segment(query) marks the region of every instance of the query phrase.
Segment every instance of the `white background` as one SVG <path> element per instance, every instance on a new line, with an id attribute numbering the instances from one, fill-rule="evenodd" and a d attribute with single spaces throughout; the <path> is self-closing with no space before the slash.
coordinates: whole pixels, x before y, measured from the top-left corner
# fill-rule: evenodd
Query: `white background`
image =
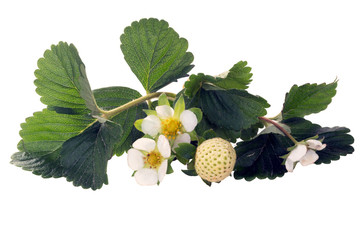
<path id="1" fill-rule="evenodd" d="M 229 69 L 237 61 L 246 60 L 252 68 L 253 80 L 249 92 L 263 96 L 272 105 L 268 111 L 270 116 L 276 115 L 281 109 L 285 93 L 295 84 L 332 82 L 336 77 L 340 78 L 337 95 L 327 110 L 316 115 L 310 115 L 307 119 L 325 126 L 345 126 L 350 128 L 354 137 L 359 140 L 358 110 L 359 106 L 360 27 L 360 9 L 354 1 L 184 1 L 34 1 L 1 1 L 0 12 L 1 128 L 0 189 L 0 239 L 8 239 L 202 239 L 360 239 L 359 227 L 360 217 L 359 177 L 360 163 L 357 152 L 329 165 L 297 167 L 294 173 L 275 180 L 234 181 L 231 177 L 209 189 L 198 177 L 188 177 L 181 173 L 179 164 L 174 164 L 175 173 L 166 176 L 160 187 L 141 187 L 136 184 L 127 165 L 125 156 L 114 158 L 108 164 L 109 184 L 96 192 L 74 187 L 64 179 L 43 179 L 9 164 L 11 154 L 17 151 L 16 147 L 19 137 L 20 124 L 35 111 L 40 111 L 44 106 L 40 102 L 33 83 L 37 60 L 50 45 L 63 41 L 75 44 L 86 67 L 88 78 L 93 89 L 110 86 L 128 86 L 144 93 L 141 85 L 125 62 L 119 47 L 119 38 L 125 27 L 142 18 L 153 17 L 166 20 L 180 35 L 189 41 L 189 49 L 195 56 L 193 73 L 217 74 Z M 167 87 L 168 91 L 179 92 L 185 79 L 181 79 L 179 83 Z"/>

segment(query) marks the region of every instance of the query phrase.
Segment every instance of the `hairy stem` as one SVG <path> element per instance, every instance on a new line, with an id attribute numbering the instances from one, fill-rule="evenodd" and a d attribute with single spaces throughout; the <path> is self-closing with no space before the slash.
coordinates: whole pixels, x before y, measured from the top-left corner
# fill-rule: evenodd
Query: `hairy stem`
<path id="1" fill-rule="evenodd" d="M 167 92 L 157 92 L 153 93 L 149 93 L 146 95 L 139 98 L 133 100 L 123 105 L 109 111 L 101 110 L 102 116 L 100 116 L 106 119 L 110 119 L 123 111 L 124 111 L 130 108 L 138 105 L 142 103 L 151 99 L 159 97 L 162 93 L 164 93 L 170 98 L 175 98 L 176 94 Z"/>
<path id="2" fill-rule="evenodd" d="M 295 144 L 298 144 L 298 141 L 288 132 L 281 126 L 277 123 L 277 122 L 265 117 L 258 117 L 259 119 L 268 123 L 272 124 L 282 132 Z"/>

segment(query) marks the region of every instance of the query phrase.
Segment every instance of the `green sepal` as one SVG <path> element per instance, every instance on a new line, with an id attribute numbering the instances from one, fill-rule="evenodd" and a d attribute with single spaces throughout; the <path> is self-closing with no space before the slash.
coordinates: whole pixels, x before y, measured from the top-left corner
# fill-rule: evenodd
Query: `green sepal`
<path id="1" fill-rule="evenodd" d="M 138 131 L 142 131 L 142 123 L 144 119 L 139 119 L 135 121 L 134 126 Z"/>
<path id="2" fill-rule="evenodd" d="M 195 171 L 197 170 L 191 170 L 185 169 L 187 170 L 182 169 L 181 171 L 188 176 L 198 176 L 197 172 Z"/>
<path id="3" fill-rule="evenodd" d="M 170 106 L 167 96 L 165 93 L 163 93 L 159 96 L 158 101 L 158 106 L 160 106 L 165 105 Z"/>
<path id="4" fill-rule="evenodd" d="M 143 110 L 147 116 L 152 115 L 157 115 L 157 114 L 156 110 L 148 109 L 143 109 Z"/>
<path id="5" fill-rule="evenodd" d="M 181 112 L 182 113 L 185 109 L 185 104 L 183 95 L 180 95 L 180 97 L 176 99 L 175 105 L 174 108 L 174 118 L 179 119 L 180 119 Z"/>

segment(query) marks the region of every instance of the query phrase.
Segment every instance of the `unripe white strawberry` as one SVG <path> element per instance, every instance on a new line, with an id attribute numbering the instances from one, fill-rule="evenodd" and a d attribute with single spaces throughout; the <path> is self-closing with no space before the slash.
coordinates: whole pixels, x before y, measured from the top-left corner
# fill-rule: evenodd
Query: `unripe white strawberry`
<path id="1" fill-rule="evenodd" d="M 196 150 L 195 161 L 195 169 L 198 175 L 203 179 L 212 182 L 217 182 L 221 181 L 230 175 L 234 167 L 236 160 L 236 153 L 230 142 L 227 141 L 221 138 L 213 138 L 203 142 Z"/>

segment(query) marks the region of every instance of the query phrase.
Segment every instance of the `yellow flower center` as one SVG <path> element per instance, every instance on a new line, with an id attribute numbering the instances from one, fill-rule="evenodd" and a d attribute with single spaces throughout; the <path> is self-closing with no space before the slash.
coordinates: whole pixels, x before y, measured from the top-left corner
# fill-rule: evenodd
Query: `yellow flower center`
<path id="1" fill-rule="evenodd" d="M 181 125 L 180 121 L 177 120 L 172 118 L 167 118 L 169 119 L 162 120 L 161 124 L 162 126 L 162 134 L 167 138 L 170 140 L 174 140 L 180 131 L 182 125 Z"/>
<path id="2" fill-rule="evenodd" d="M 144 158 L 145 167 L 151 168 L 155 168 L 156 169 L 160 166 L 163 159 L 160 153 L 156 151 L 151 151 L 153 152 L 148 153 Z"/>

